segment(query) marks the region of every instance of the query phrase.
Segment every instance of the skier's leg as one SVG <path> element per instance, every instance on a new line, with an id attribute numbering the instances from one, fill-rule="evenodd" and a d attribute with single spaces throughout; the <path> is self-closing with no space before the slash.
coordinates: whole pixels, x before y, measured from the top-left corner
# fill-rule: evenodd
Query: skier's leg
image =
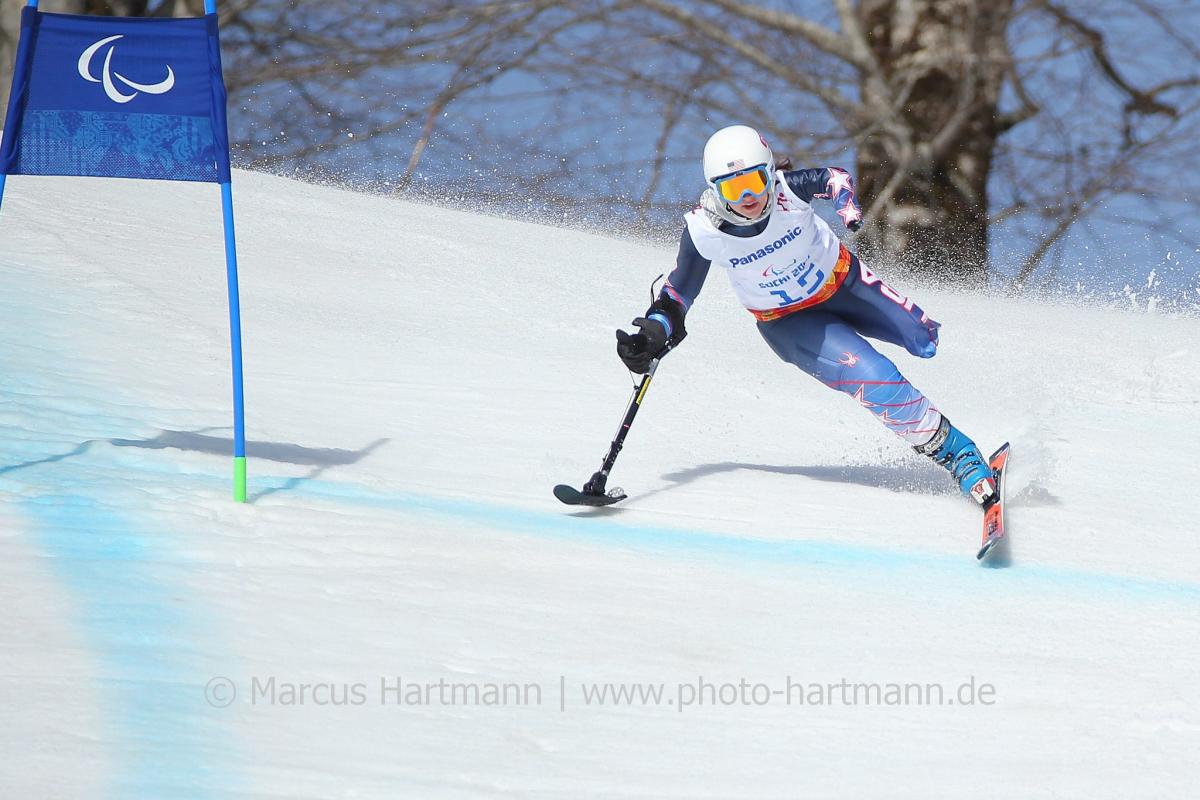
<path id="1" fill-rule="evenodd" d="M 924 358 L 932 357 L 936 352 L 940 324 L 930 319 L 927 314 L 910 299 L 896 291 L 853 256 L 849 273 L 840 290 L 822 306 L 847 321 L 862 335 L 902 346 L 911 354 Z"/>
<path id="2" fill-rule="evenodd" d="M 912 445 L 925 444 L 937 430 L 942 417 L 925 396 L 905 379 L 890 360 L 881 354 L 846 322 L 821 307 L 794 313 L 773 321 L 758 323 L 760 333 L 780 358 L 795 365 L 827 385 L 852 397 L 873 414 L 888 428 Z"/>
<path id="3" fill-rule="evenodd" d="M 905 347 L 910 353 L 927 359 L 936 353 L 939 323 L 933 321 L 915 303 L 892 288 L 854 257 L 849 275 L 840 290 L 823 307 L 847 321 L 861 334 Z M 937 429 L 927 442 L 913 442 L 916 451 L 930 457 L 949 471 L 964 493 L 983 504 L 995 490 L 995 482 L 985 459 L 974 442 L 942 416 Z"/>
<path id="4" fill-rule="evenodd" d="M 823 306 L 798 312 L 773 321 L 758 323 L 760 333 L 776 354 L 831 387 L 850 395 L 885 425 L 921 453 L 929 456 L 950 471 L 964 493 L 982 503 L 995 491 L 995 483 L 990 470 L 975 444 L 950 423 L 923 394 L 906 380 L 891 361 L 877 351 L 848 324 Z"/>

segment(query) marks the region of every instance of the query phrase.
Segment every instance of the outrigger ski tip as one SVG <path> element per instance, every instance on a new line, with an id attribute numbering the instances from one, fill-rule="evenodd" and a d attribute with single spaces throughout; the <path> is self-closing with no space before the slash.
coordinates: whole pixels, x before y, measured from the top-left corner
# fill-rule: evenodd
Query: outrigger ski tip
<path id="1" fill-rule="evenodd" d="M 615 488 L 606 493 L 597 494 L 582 492 L 570 485 L 560 484 L 554 487 L 554 496 L 566 505 L 581 505 L 597 507 L 611 505 L 628 497 L 621 489 Z"/>

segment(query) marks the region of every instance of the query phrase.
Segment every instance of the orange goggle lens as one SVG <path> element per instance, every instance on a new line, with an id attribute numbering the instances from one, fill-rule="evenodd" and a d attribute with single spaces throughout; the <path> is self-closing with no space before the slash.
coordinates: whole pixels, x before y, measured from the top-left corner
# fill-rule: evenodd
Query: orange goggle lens
<path id="1" fill-rule="evenodd" d="M 715 184 L 720 196 L 729 203 L 738 203 L 748 194 L 757 197 L 762 196 L 768 190 L 769 178 L 765 168 L 759 167 L 748 171 L 734 174 L 717 180 Z"/>

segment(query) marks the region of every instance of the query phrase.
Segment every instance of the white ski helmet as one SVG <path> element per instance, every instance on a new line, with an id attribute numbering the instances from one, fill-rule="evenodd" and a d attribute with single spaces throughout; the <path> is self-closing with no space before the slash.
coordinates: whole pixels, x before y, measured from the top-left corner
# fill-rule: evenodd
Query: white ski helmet
<path id="1" fill-rule="evenodd" d="M 718 130 L 708 140 L 703 151 L 703 167 L 705 179 L 713 193 L 720 216 L 736 225 L 749 225 L 760 221 L 770 215 L 775 203 L 775 190 L 776 170 L 774 157 L 771 148 L 762 135 L 753 128 L 742 125 L 734 125 Z M 723 195 L 718 184 L 721 178 L 740 173 L 752 172 L 756 168 L 762 168 L 767 201 L 760 213 L 753 219 L 747 218 L 733 208 L 740 198 L 730 198 Z"/>

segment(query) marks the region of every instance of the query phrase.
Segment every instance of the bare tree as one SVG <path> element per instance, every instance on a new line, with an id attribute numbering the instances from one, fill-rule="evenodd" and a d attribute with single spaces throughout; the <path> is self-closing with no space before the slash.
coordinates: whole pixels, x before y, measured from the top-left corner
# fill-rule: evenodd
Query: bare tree
<path id="1" fill-rule="evenodd" d="M 483 150 L 490 143 L 490 184 L 512 184 L 538 199 L 534 210 L 575 209 L 599 195 L 624 228 L 658 223 L 693 200 L 696 156 L 705 135 L 724 123 L 749 122 L 769 132 L 777 149 L 814 166 L 853 154 L 869 223 L 860 243 L 872 257 L 967 286 L 979 286 L 993 272 L 1021 286 L 1078 222 L 1104 214 L 1113 197 L 1124 195 L 1166 204 L 1196 179 L 1145 180 L 1196 147 L 1197 89 L 1196 44 L 1174 30 L 1183 14 L 1200 23 L 1200 14 L 1183 3 L 1115 0 L 810 0 L 799 13 L 737 0 L 580 2 L 559 5 L 553 31 L 546 29 L 520 62 L 481 61 L 522 73 L 527 92 L 490 93 L 500 80 L 470 85 L 462 58 L 447 87 L 469 86 L 455 95 L 453 112 L 434 102 L 442 144 Z M 990 234 L 997 225 L 1019 234 L 1025 250 L 995 252 Z M 1139 36 L 1158 37 L 1155 59 L 1110 43 Z M 496 109 L 516 102 L 533 111 L 522 123 Z M 534 33 L 514 26 L 505 35 L 517 46 Z M 533 8 L 530 2 L 504 4 L 510 15 Z M 428 124 L 417 141 L 423 152 L 432 139 Z"/>
<path id="2" fill-rule="evenodd" d="M 887 260 L 967 286 L 978 286 L 992 273 L 1023 287 L 1078 226 L 1130 223 L 1111 201 L 1118 195 L 1139 198 L 1138 224 L 1154 225 L 1179 212 L 1173 205 L 1200 181 L 1171 165 L 1197 156 L 1200 103 L 1200 48 L 1184 31 L 1200 29 L 1200 10 L 1187 0 L 806 0 L 792 4 L 713 0 L 412 0 L 398 4 L 367 0 L 221 0 L 222 36 L 236 159 L 243 166 L 328 178 L 348 178 L 387 191 L 407 191 L 558 220 L 620 226 L 625 231 L 675 231 L 678 212 L 695 200 L 699 148 L 712 129 L 738 121 L 756 125 L 800 165 L 826 165 L 853 156 L 868 223 L 860 242 L 874 260 Z M 43 7 L 99 13 L 195 14 L 203 0 L 43 0 Z M 0 23 L 0 50 L 12 41 L 12 4 L 6 4 Z M 998 251 L 993 234 L 999 229 L 1024 246 Z"/>
<path id="3" fill-rule="evenodd" d="M 968 0 L 924 0 L 902 3 L 891 0 L 864 0 L 856 14 L 848 13 L 842 19 L 858 75 L 859 95 L 864 106 L 848 128 L 856 146 L 859 187 L 867 201 L 868 242 L 876 252 L 900 255 L 904 262 L 931 274 L 948 274 L 967 284 L 983 282 L 988 248 L 988 187 L 997 140 L 1006 127 L 1017 124 L 1036 111 L 1030 104 L 1003 118 L 1000 109 L 1001 90 L 1013 67 L 1005 36 L 1013 13 L 1013 0 L 978 3 Z"/>
<path id="4" fill-rule="evenodd" d="M 1195 193 L 1198 181 L 1186 165 L 1200 161 L 1196 122 L 1200 104 L 1200 60 L 1196 42 L 1183 31 L 1193 30 L 1200 18 L 1193 4 L 1140 0 L 1118 3 L 1077 4 L 1030 0 L 1014 23 L 1010 38 L 1027 46 L 1018 62 L 1021 82 L 1039 94 L 1041 111 L 1005 137 L 997 149 L 998 178 L 993 216 L 1014 215 L 1033 247 L 1012 260 L 1016 266 L 1010 282 L 1014 289 L 1026 288 L 1048 254 L 1082 225 L 1100 253 L 1107 249 L 1106 231 L 1113 225 L 1134 225 L 1195 252 L 1200 246 L 1172 222 L 1188 215 L 1188 196 Z M 1123 197 L 1128 201 L 1117 205 L 1111 199 Z"/>
<path id="5" fill-rule="evenodd" d="M 740 121 L 762 126 L 783 146 L 806 161 L 832 151 L 855 150 L 860 193 L 868 206 L 862 245 L 873 255 L 970 287 L 986 280 L 994 193 L 1012 200 L 1003 219 L 1030 218 L 1039 221 L 1016 277 L 1024 281 L 1057 240 L 1116 193 L 1153 192 L 1153 187 L 1130 179 L 1174 147 L 1195 141 L 1198 71 L 1194 43 L 1172 30 L 1182 13 L 1200 21 L 1184 4 L 1138 0 L 1135 4 L 1038 0 L 846 0 L 805 3 L 805 14 L 736 0 L 647 0 L 632 7 L 615 2 L 606 36 L 569 70 L 576 81 L 601 73 L 626 91 L 652 95 L 671 112 L 662 119 L 678 131 L 680 93 L 685 91 L 692 118 L 706 121 L 705 133 L 718 123 Z M 1183 58 L 1134 59 L 1127 48 L 1112 47 L 1113 37 L 1149 27 Z M 604 53 L 614 40 L 626 42 L 630 57 L 614 64 Z M 1092 22 L 1103 7 L 1108 27 Z M 1077 151 L 1082 141 L 1091 146 L 1087 159 Z M 1022 126 L 1038 132 L 1033 140 L 1019 132 Z M 703 74 L 703 86 L 695 88 L 695 74 Z"/>

